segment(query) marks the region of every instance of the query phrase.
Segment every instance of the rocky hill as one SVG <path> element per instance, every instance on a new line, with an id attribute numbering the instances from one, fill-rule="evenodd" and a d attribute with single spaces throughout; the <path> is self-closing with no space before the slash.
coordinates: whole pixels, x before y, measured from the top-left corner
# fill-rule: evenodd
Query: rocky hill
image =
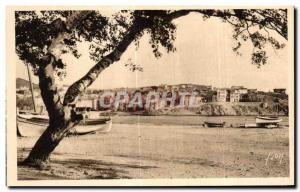
<path id="1" fill-rule="evenodd" d="M 21 78 L 17 78 L 16 81 L 16 87 L 17 89 L 21 87 L 26 87 L 30 88 L 29 81 Z M 40 87 L 38 85 L 33 83 L 33 87 L 34 89 L 38 89 Z"/>
<path id="2" fill-rule="evenodd" d="M 166 109 L 155 111 L 146 112 L 141 115 L 195 115 L 212 116 L 210 115 L 217 116 L 245 116 L 250 115 L 248 116 L 263 115 L 288 115 L 288 103 L 278 103 L 246 102 L 242 102 L 232 103 L 228 102 L 224 103 L 219 102 L 213 102 L 209 103 L 204 103 L 199 106 L 200 107 L 187 109 L 188 108 L 182 109 L 177 108 L 171 109 Z"/>

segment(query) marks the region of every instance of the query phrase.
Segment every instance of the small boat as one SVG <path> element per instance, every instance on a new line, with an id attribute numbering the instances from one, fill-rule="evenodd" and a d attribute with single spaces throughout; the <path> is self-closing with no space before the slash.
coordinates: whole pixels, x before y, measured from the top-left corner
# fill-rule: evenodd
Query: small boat
<path id="1" fill-rule="evenodd" d="M 112 122 L 111 118 L 107 118 L 105 119 L 88 119 L 84 120 L 78 124 L 75 128 L 70 130 L 70 134 L 78 135 L 82 135 L 90 133 L 106 133 L 110 131 L 112 127 Z"/>
<path id="2" fill-rule="evenodd" d="M 20 113 L 22 114 L 17 114 L 17 132 L 19 136 L 28 137 L 33 137 L 40 136 L 46 129 L 47 128 L 49 119 L 48 116 L 35 114 L 26 113 Z M 110 131 L 112 127 L 112 121 L 110 117 L 109 118 L 101 119 L 84 119 L 76 126 L 72 129 L 70 130 L 70 134 L 73 135 L 81 135 L 93 133 L 106 133 Z"/>
<path id="3" fill-rule="evenodd" d="M 17 117 L 17 130 L 18 136 L 25 137 L 30 137 L 39 136 L 44 132 L 48 125 L 48 120 L 44 120 L 44 118 L 40 119 L 36 117 L 33 117 L 33 115 L 29 115 L 29 114 L 24 115 L 18 114 Z M 45 122 L 35 122 L 35 119 L 43 121 L 47 121 Z"/>
<path id="4" fill-rule="evenodd" d="M 244 123 L 246 124 L 241 124 L 236 127 L 240 128 L 258 128 L 257 124 L 255 123 Z"/>
<path id="5" fill-rule="evenodd" d="M 256 123 L 258 127 L 270 127 L 274 126 L 278 127 L 280 122 L 283 120 L 277 116 L 257 116 L 256 119 Z"/>
<path id="6" fill-rule="evenodd" d="M 205 121 L 204 124 L 205 127 L 224 127 L 225 123 L 226 122 L 211 122 Z"/>

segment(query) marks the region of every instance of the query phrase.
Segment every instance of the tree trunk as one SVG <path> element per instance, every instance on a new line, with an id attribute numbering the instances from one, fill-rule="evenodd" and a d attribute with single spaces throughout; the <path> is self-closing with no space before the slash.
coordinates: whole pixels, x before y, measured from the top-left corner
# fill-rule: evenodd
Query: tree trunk
<path id="1" fill-rule="evenodd" d="M 58 125 L 54 125 L 58 123 L 56 122 L 50 122 L 51 126 L 50 124 L 48 127 L 38 140 L 27 158 L 24 162 L 26 164 L 32 166 L 42 167 L 44 164 L 48 162 L 50 154 L 52 153 L 59 143 L 65 136 L 70 128 L 72 128 L 72 124 L 69 124 L 65 121 L 61 120 Z"/>
<path id="2" fill-rule="evenodd" d="M 70 129 L 74 127 L 75 125 L 79 123 L 82 118 L 82 116 L 81 115 L 77 115 L 68 108 L 70 107 L 64 107 L 64 111 L 62 116 L 61 116 L 56 119 L 50 118 L 49 121 L 49 125 L 45 131 L 40 137 L 34 146 L 26 160 L 23 162 L 26 164 L 32 166 L 42 167 L 44 164 L 48 162 L 50 155 L 58 145 L 63 138 L 69 133 Z"/>
<path id="3" fill-rule="evenodd" d="M 48 55 L 44 60 L 45 64 L 44 66 L 40 66 L 38 73 L 39 77 L 39 86 L 41 91 L 41 95 L 44 103 L 48 112 L 49 118 L 49 125 L 45 131 L 38 140 L 34 146 L 26 160 L 24 162 L 25 164 L 33 166 L 42 166 L 44 162 L 47 162 L 51 153 L 65 136 L 71 128 L 75 126 L 82 118 L 80 115 L 76 115 L 69 106 L 63 106 L 55 84 L 54 75 L 53 62 L 55 62 L 52 55 Z"/>

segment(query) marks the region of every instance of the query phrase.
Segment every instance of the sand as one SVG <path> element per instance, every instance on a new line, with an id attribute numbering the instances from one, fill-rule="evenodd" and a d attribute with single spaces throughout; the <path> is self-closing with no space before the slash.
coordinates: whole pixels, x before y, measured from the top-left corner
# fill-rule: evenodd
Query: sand
<path id="1" fill-rule="evenodd" d="M 135 117 L 113 117 L 114 122 L 112 131 L 106 134 L 97 134 L 81 136 L 66 137 L 51 155 L 51 162 L 47 168 L 40 170 L 23 166 L 18 166 L 18 180 L 36 179 L 109 179 L 130 178 L 134 179 L 141 178 L 209 178 L 232 177 L 287 177 L 289 173 L 289 141 L 288 137 L 289 127 L 285 125 L 278 129 L 238 128 L 205 128 L 197 123 L 185 123 L 192 120 L 182 119 L 173 116 L 169 121 L 176 118 L 176 123 L 157 123 L 157 118 L 153 117 L 155 123 L 151 123 L 151 117 L 146 117 L 139 120 Z M 37 138 L 18 138 L 18 162 L 22 161 L 29 153 Z"/>

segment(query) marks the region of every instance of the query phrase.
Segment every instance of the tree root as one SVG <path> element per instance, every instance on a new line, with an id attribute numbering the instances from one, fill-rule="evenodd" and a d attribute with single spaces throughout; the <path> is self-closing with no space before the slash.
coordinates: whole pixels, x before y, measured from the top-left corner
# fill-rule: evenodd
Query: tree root
<path id="1" fill-rule="evenodd" d="M 34 159 L 28 158 L 26 159 L 18 164 L 18 165 L 22 166 L 26 166 L 34 168 L 41 170 L 46 170 L 50 168 L 50 161 L 48 160 Z"/>

